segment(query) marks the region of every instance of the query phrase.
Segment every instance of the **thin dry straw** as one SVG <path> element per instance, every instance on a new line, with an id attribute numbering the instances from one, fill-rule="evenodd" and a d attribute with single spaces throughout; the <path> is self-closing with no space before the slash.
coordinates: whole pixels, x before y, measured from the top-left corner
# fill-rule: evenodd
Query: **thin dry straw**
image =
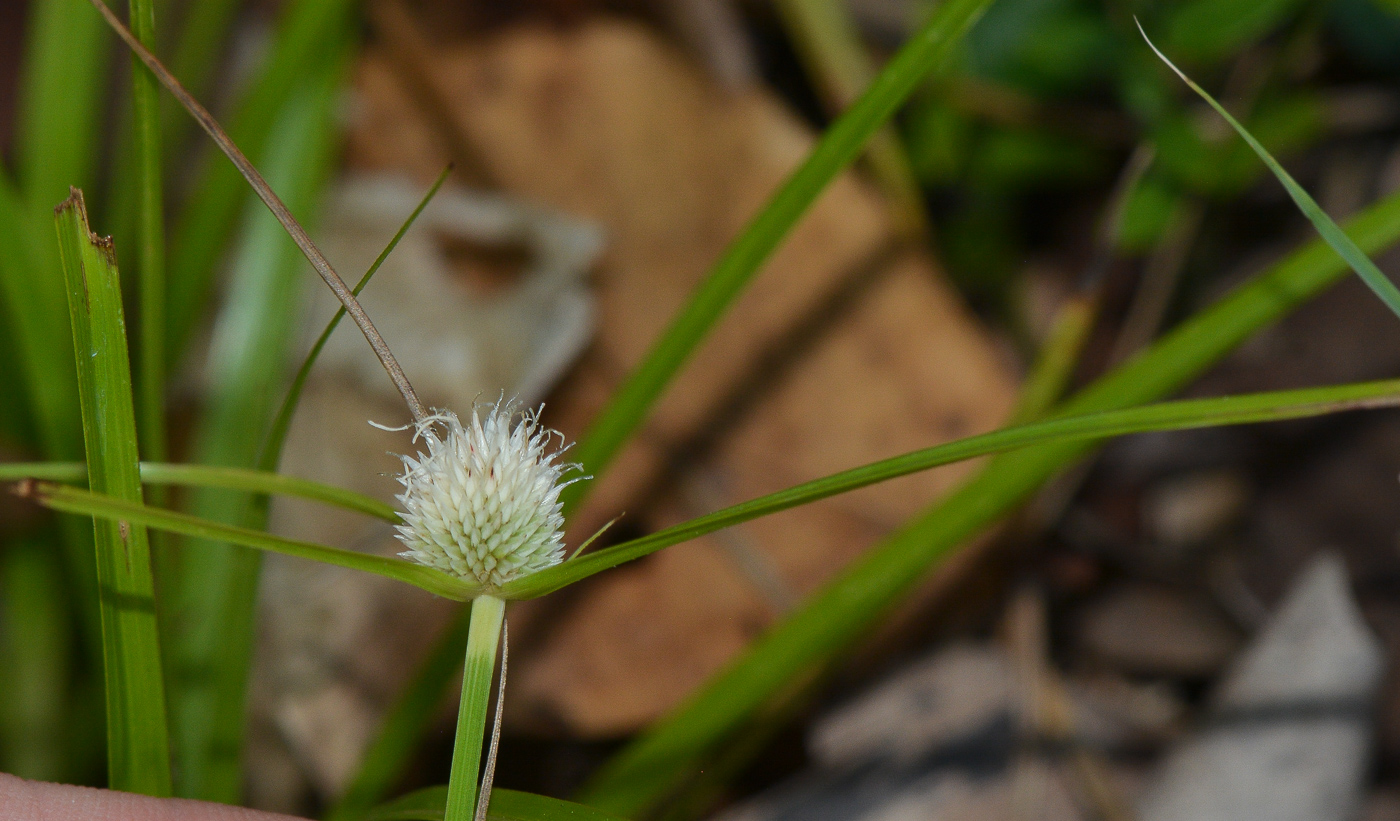
<path id="1" fill-rule="evenodd" d="M 351 291 L 258 171 L 227 135 L 215 119 L 179 82 L 148 49 L 143 46 L 102 0 L 90 0 L 113 29 L 165 87 L 190 113 L 240 172 L 336 296 L 362 332 L 405 401 L 415 420 L 422 422 L 428 414 L 391 351 Z"/>

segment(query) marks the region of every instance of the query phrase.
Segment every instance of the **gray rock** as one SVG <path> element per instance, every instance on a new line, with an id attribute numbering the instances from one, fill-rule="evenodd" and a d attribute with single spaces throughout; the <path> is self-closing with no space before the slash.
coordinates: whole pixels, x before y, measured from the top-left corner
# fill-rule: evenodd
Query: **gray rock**
<path id="1" fill-rule="evenodd" d="M 1338 821 L 1356 816 L 1369 752 L 1370 716 L 1382 675 L 1383 653 L 1351 597 L 1343 564 L 1335 556 L 1322 556 L 1308 567 L 1272 618 L 1238 660 L 1215 695 L 1204 728 L 1172 751 L 1139 805 L 1139 817 L 1145 821 Z"/>

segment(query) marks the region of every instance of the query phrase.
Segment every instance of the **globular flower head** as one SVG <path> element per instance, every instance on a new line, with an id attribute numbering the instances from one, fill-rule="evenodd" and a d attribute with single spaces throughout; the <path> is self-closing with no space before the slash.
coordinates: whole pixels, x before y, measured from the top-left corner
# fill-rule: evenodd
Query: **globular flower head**
<path id="1" fill-rule="evenodd" d="M 493 588 L 561 562 L 563 555 L 560 491 L 574 480 L 561 481 L 564 472 L 577 466 L 555 463 L 561 451 L 548 448 L 556 432 L 539 426 L 537 410 L 516 414 L 513 402 L 474 406 L 469 424 L 463 425 L 451 411 L 438 411 L 417 425 L 415 437 L 427 442 L 427 453 L 401 457 L 405 469 L 399 480 L 405 491 L 397 497 L 404 506 L 398 537 L 408 549 L 400 556 Z"/>

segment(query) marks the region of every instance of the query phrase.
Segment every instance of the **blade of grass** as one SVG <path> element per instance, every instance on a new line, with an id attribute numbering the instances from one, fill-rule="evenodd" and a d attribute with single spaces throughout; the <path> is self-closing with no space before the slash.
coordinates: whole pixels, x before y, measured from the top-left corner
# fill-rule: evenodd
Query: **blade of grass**
<path id="1" fill-rule="evenodd" d="M 171 792 L 170 754 L 166 728 L 165 700 L 147 533 L 143 525 L 95 518 L 106 691 L 109 787 L 120 790 L 164 797 Z M 100 492 L 138 505 L 142 497 L 138 470 L 137 436 L 119 279 L 112 245 L 90 233 L 81 193 L 75 189 L 55 213 L 77 360 L 79 391 L 90 484 Z"/>
<path id="2" fill-rule="evenodd" d="M 1094 294 L 1081 292 L 1070 296 L 1058 310 L 1034 366 L 1027 375 L 1008 424 L 1018 424 L 1040 419 L 1061 399 L 1079 364 L 1083 350 L 1098 318 L 1098 300 Z"/>
<path id="3" fill-rule="evenodd" d="M 162 461 L 166 458 L 164 401 L 165 371 L 165 251 L 159 86 L 154 76 L 133 56 L 132 63 L 134 149 L 137 163 L 138 263 L 140 317 L 139 402 L 139 425 L 143 454 L 148 460 Z M 155 35 L 154 0 L 129 0 L 129 15 L 132 33 L 149 48 L 153 48 Z"/>
<path id="4" fill-rule="evenodd" d="M 405 770 L 420 739 L 434 718 L 448 688 L 461 669 L 470 625 L 470 609 L 464 609 L 450 624 L 436 643 L 408 686 L 387 712 L 376 735 L 363 755 L 359 768 L 343 794 L 325 815 L 325 821 L 359 821 L 368 815 L 377 802 L 382 801 Z M 445 787 L 436 805 L 440 816 L 446 802 Z M 491 798 L 496 801 L 501 791 L 496 789 Z"/>
<path id="5" fill-rule="evenodd" d="M 36 232 L 32 212 L 9 180 L 0 174 L 0 287 L 3 287 L 10 328 L 15 337 L 24 378 L 24 388 L 45 454 L 53 458 L 72 459 L 82 455 L 81 426 L 66 299 L 55 245 L 48 240 L 50 231 Z"/>
<path id="6" fill-rule="evenodd" d="M 1213 108 L 1241 137 L 1282 184 L 1295 203 L 1322 237 L 1390 310 L 1400 316 L 1400 291 L 1377 267 L 1357 245 L 1320 207 L 1248 130 L 1205 90 L 1193 81 L 1165 56 L 1147 36 L 1139 21 L 1138 29 L 1153 52 L 1184 82 Z"/>
<path id="7" fill-rule="evenodd" d="M 0 171 L 0 287 L 4 292 L 3 306 L 7 310 L 8 328 L 14 338 L 22 380 L 12 390 L 25 396 L 42 452 L 51 458 L 69 460 L 83 458 L 83 446 L 72 336 L 57 247 L 47 224 L 52 214 L 45 214 L 42 225 L 7 178 Z M 94 548 L 89 523 L 61 516 L 59 524 L 68 577 L 73 588 L 72 602 L 93 669 L 101 669 L 101 633 Z"/>
<path id="8" fill-rule="evenodd" d="M 58 459 L 82 459 L 83 441 L 64 281 L 52 224 L 52 207 L 67 197 L 70 185 L 89 186 L 94 173 L 109 54 L 99 24 L 82 6 L 82 0 L 36 0 L 30 3 L 15 119 L 14 180 L 0 180 L 0 274 L 22 358 L 29 402 L 46 457 Z M 59 518 L 69 575 L 76 592 L 72 600 L 94 669 L 100 669 L 102 644 L 92 529 L 83 521 Z"/>
<path id="9" fill-rule="evenodd" d="M 229 46 L 229 34 L 242 4 L 237 0 L 202 0 L 187 7 L 169 65 L 176 77 L 180 77 L 186 88 L 197 97 L 203 97 L 210 89 L 215 70 Z M 172 108 L 166 111 L 162 117 L 162 140 L 166 145 L 181 144 L 191 125 L 182 112 Z"/>
<path id="10" fill-rule="evenodd" d="M 516 599 L 540 596 L 612 566 L 725 527 L 872 483 L 959 460 L 1064 437 L 1095 437 L 1187 427 L 1253 422 L 1284 418 L 1276 413 L 1297 414 L 1305 407 L 1323 411 L 1314 401 L 1328 397 L 1370 405 L 1374 395 L 1393 403 L 1400 381 L 1367 386 L 1343 386 L 1349 397 L 1344 399 L 1327 388 L 1305 394 L 1287 392 L 1149 406 L 1003 430 L 942 445 L 852 470 L 734 506 L 633 541 L 620 544 L 515 583 L 502 593 Z M 455 671 L 465 638 L 468 614 L 463 612 L 429 655 L 404 693 L 387 714 L 349 789 L 326 817 L 328 821 L 355 821 L 369 805 L 383 796 L 408 763 L 415 742 L 425 730 Z"/>
<path id="11" fill-rule="evenodd" d="M 253 492 L 261 494 L 294 496 L 373 516 L 391 523 L 399 523 L 400 519 L 392 507 L 378 500 L 343 488 L 286 475 L 239 468 L 225 468 L 202 465 L 141 462 L 140 477 L 144 484 L 213 488 Z M 86 465 L 76 462 L 40 462 L 36 463 L 0 463 L 0 481 L 18 481 L 26 478 L 65 483 L 85 483 L 87 478 Z"/>
<path id="12" fill-rule="evenodd" d="M 179 552 L 168 599 L 173 618 L 167 640 L 172 666 L 171 713 L 182 796 L 236 804 L 242 792 L 241 755 L 247 670 L 251 659 L 255 590 L 260 563 L 258 555 L 209 541 L 188 545 Z M 193 451 L 197 462 L 224 467 L 252 467 L 272 411 L 271 403 L 284 376 L 296 318 L 302 273 L 300 255 L 275 220 L 253 200 L 245 209 L 245 233 L 233 262 L 230 291 L 216 320 L 207 369 L 212 390 L 194 438 Z M 340 47 L 310 75 L 276 120 L 268 165 L 269 175 L 294 210 L 308 212 L 325 179 L 332 153 L 334 128 L 331 108 L 345 61 Z M 198 492 L 192 495 L 189 509 L 198 516 L 227 523 L 263 526 L 247 495 Z"/>
<path id="13" fill-rule="evenodd" d="M 320 71 L 328 53 L 334 52 L 350 21 L 353 4 L 348 0 L 297 0 L 286 7 L 266 63 L 230 117 L 228 135 L 248 155 L 261 163 L 275 123 L 303 79 Z M 173 359 L 184 347 L 206 301 L 216 267 L 227 244 L 245 196 L 245 184 L 238 170 L 223 157 L 213 156 L 198 179 L 176 225 L 171 247 L 167 337 L 168 355 Z"/>
<path id="14" fill-rule="evenodd" d="M 867 140 L 888 119 L 929 70 L 938 64 L 984 11 L 992 0 L 951 0 L 938 6 L 927 24 L 915 34 L 868 87 L 863 95 L 827 130 L 803 164 L 792 174 L 727 250 L 679 314 L 607 404 L 573 453 L 587 475 L 600 475 L 702 339 L 829 182 L 859 154 Z M 588 483 L 576 483 L 561 494 L 566 510 L 576 507 Z"/>
<path id="15" fill-rule="evenodd" d="M 29 481 L 18 484 L 16 493 L 52 509 L 115 522 L 119 521 L 172 533 L 311 560 L 376 574 L 412 585 L 452 600 L 465 601 L 481 594 L 481 588 L 438 570 L 411 562 L 276 536 L 263 531 L 219 522 L 174 511 L 164 510 L 90 491 L 54 483 Z"/>
<path id="16" fill-rule="evenodd" d="M 66 605 L 62 566 L 43 543 L 27 540 L 6 544 L 0 562 L 0 656 L 7 660 L 2 669 L 4 698 L 0 698 L 0 766 L 6 772 L 30 779 L 56 781 L 71 777 L 66 765 L 63 727 L 67 724 L 72 670 L 72 646 L 71 619 Z"/>
<path id="17" fill-rule="evenodd" d="M 493 790 L 486 818 L 492 821 L 624 821 L 618 817 L 587 806 L 539 795 L 497 788 Z M 375 808 L 364 817 L 364 821 L 444 821 L 448 786 L 438 786 L 418 790 Z"/>
<path id="18" fill-rule="evenodd" d="M 1124 409 L 1057 418 L 970 437 L 858 467 L 735 505 L 624 543 L 605 548 L 506 584 L 500 591 L 506 598 L 529 598 L 547 594 L 616 565 L 723 528 L 842 493 L 953 462 L 1040 444 L 1090 441 L 1136 433 L 1276 421 L 1356 409 L 1400 406 L 1400 379 L 1227 397 L 1173 401 Z"/>
<path id="19" fill-rule="evenodd" d="M 276 192 L 213 116 L 181 86 L 157 58 L 134 37 L 102 0 L 90 0 L 111 27 L 200 125 L 255 193 L 352 317 L 407 405 L 415 421 L 421 423 L 428 415 L 395 357 L 356 298 Z"/>
<path id="20" fill-rule="evenodd" d="M 670 714 L 627 746 L 598 772 L 581 793 L 580 800 L 620 814 L 637 815 L 660 802 L 751 716 L 798 676 L 838 655 L 874 624 L 934 566 L 965 541 L 998 521 L 1057 473 L 1075 463 L 1093 448 L 1093 440 L 1041 444 L 993 460 L 970 480 L 864 556 L 757 641 Z M 1273 323 L 1345 275 L 1346 266 L 1326 244 L 1314 241 L 1191 319 L 1150 348 L 1074 396 L 1061 409 L 1062 415 L 1100 412 L 1152 400 L 1177 390 L 1265 325 Z M 1349 222 L 1348 233 L 1362 249 L 1379 250 L 1400 239 L 1400 197 L 1399 193 L 1377 203 Z"/>
<path id="21" fill-rule="evenodd" d="M 499 589 L 502 598 L 529 598 L 544 595 L 601 571 L 719 529 L 810 502 L 952 462 L 1041 445 L 1095 441 L 1128 434 L 1295 419 L 1351 410 L 1400 407 L 1400 380 L 1379 381 L 1228 397 L 1172 401 L 1118 410 L 1063 417 L 971 437 L 845 471 L 699 517 L 651 535 L 610 547 L 512 582 Z M 404 567 L 427 569 L 421 565 L 293 540 L 192 515 L 164 511 L 45 481 L 21 485 L 21 493 L 55 509 L 86 515 L 119 518 L 186 535 L 224 539 L 232 543 L 352 567 L 421 586 L 429 579 L 433 593 L 447 588 L 453 598 L 474 586 L 443 586 L 442 573 L 408 573 Z M 350 492 L 254 471 L 217 470 L 195 466 L 155 466 L 153 472 L 167 479 L 192 479 L 222 486 L 254 485 L 265 489 L 275 484 L 303 489 L 319 498 L 348 496 Z M 69 465 L 55 464 L 48 472 L 52 474 L 75 473 Z"/>
<path id="22" fill-rule="evenodd" d="M 852 104 L 875 76 L 874 64 L 844 3 L 833 0 L 780 0 L 774 4 L 785 25 L 808 74 L 814 78 L 829 114 L 836 116 Z M 868 168 L 891 202 L 898 231 L 912 237 L 926 236 L 929 230 L 923 196 L 898 132 L 887 123 L 869 138 L 865 159 Z"/>
<path id="23" fill-rule="evenodd" d="M 98 125 L 102 112 L 102 94 L 109 51 L 99 22 L 84 7 L 83 0 L 37 0 L 31 4 L 16 124 L 16 177 L 25 199 L 37 213 L 47 213 L 51 206 L 67 197 L 69 186 L 90 186 L 97 156 Z"/>
<path id="24" fill-rule="evenodd" d="M 297 372 L 276 415 L 258 460 L 259 467 L 266 471 L 277 471 L 286 436 L 306 382 L 316 361 L 328 340 L 346 314 L 345 308 L 341 305 L 309 351 Z M 450 163 L 442 172 L 419 203 L 366 272 L 351 290 L 352 295 L 358 296 L 439 190 L 454 168 Z"/>

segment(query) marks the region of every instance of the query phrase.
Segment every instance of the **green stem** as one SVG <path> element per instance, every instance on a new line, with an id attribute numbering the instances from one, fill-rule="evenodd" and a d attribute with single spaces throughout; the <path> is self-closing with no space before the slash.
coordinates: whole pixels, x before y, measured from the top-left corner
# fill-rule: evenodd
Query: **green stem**
<path id="1" fill-rule="evenodd" d="M 139 167 L 139 220 L 138 261 L 140 305 L 140 337 L 138 423 L 143 456 L 152 461 L 164 461 L 166 457 L 164 401 L 165 343 L 165 269 L 159 97 L 159 86 L 155 76 L 133 55 L 132 63 L 134 143 Z M 154 48 L 155 20 L 152 0 L 129 0 L 129 16 L 131 32 L 148 48 Z"/>
<path id="2" fill-rule="evenodd" d="M 463 681 L 444 821 L 473 821 L 476 809 L 478 780 L 498 641 L 504 618 L 504 600 L 491 596 L 481 596 L 473 601 L 464 666 Z"/>

